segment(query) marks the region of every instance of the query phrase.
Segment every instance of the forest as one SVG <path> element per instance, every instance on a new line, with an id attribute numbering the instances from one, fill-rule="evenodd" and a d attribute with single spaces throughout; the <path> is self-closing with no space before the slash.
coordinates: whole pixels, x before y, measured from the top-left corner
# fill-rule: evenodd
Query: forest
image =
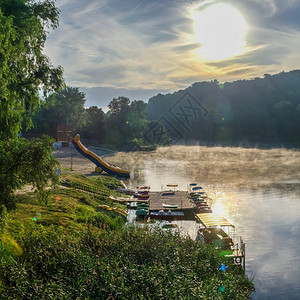
<path id="1" fill-rule="evenodd" d="M 208 82 L 196 82 L 186 89 L 165 95 L 159 94 L 149 99 L 149 104 L 139 100 L 130 101 L 127 97 L 122 96 L 112 99 L 108 106 L 107 114 L 97 106 L 86 107 L 86 97 L 78 88 L 68 87 L 55 94 L 54 100 L 41 108 L 33 117 L 34 127 L 30 130 L 30 134 L 46 134 L 56 138 L 57 125 L 69 125 L 85 139 L 106 145 L 113 148 L 125 150 L 139 150 L 144 146 L 165 145 L 173 143 L 195 143 L 215 145 L 233 145 L 254 146 L 261 145 L 298 147 L 300 143 L 299 130 L 300 132 L 300 71 L 296 70 L 289 72 L 284 72 L 274 75 L 265 74 L 263 78 L 257 78 L 249 80 L 242 80 L 221 84 L 216 80 Z"/>
<path id="2" fill-rule="evenodd" d="M 168 131 L 174 140 L 185 143 L 197 143 L 252 146 L 260 145 L 279 146 L 290 146 L 299 147 L 300 143 L 300 70 L 294 70 L 273 75 L 265 74 L 263 78 L 256 78 L 249 80 L 240 80 L 221 84 L 216 80 L 208 82 L 196 82 L 186 89 L 165 95 L 160 94 L 150 98 L 147 108 L 147 120 L 164 120 Z"/>

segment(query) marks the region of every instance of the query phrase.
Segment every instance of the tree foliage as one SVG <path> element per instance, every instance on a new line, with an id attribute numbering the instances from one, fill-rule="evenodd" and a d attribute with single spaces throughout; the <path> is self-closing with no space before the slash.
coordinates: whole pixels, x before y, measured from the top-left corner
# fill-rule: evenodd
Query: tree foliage
<path id="1" fill-rule="evenodd" d="M 31 126 L 32 115 L 39 107 L 41 103 L 40 94 L 43 93 L 45 99 L 55 91 L 59 90 L 63 85 L 62 68 L 52 66 L 48 57 L 43 54 L 43 50 L 46 39 L 48 29 L 55 29 L 58 25 L 59 12 L 53 1 L 47 0 L 42 1 L 24 0 L 0 0 L 0 183 L 0 204 L 10 209 L 14 208 L 14 191 L 27 183 L 31 183 L 42 193 L 48 180 L 56 179 L 53 172 L 58 163 L 51 157 L 51 147 L 52 141 L 46 138 L 41 140 L 29 141 L 16 137 L 24 122 L 27 128 Z"/>
<path id="2" fill-rule="evenodd" d="M 102 142 L 104 141 L 105 129 L 105 125 L 107 117 L 101 108 L 99 108 L 96 106 L 92 106 L 84 110 L 85 111 L 82 123 L 80 127 L 80 134 L 85 137 Z"/>
<path id="3" fill-rule="evenodd" d="M 53 100 L 48 99 L 49 101 L 48 105 L 42 106 L 40 110 L 36 112 L 33 119 L 34 127 L 32 132 L 46 134 L 56 138 L 57 129 L 57 125 L 67 125 L 73 127 L 74 130 L 77 130 L 81 125 L 84 119 L 84 115 L 85 111 L 84 107 L 85 101 L 85 95 L 82 91 L 81 93 L 78 88 L 67 86 L 67 87 L 53 95 Z"/>
<path id="4" fill-rule="evenodd" d="M 241 80 L 220 84 L 216 81 L 195 83 L 185 90 L 165 95 L 160 94 L 151 98 L 148 104 L 148 119 L 157 120 L 163 117 L 170 122 L 175 129 L 180 132 L 186 142 L 196 141 L 217 144 L 267 144 L 300 146 L 299 134 L 300 126 L 299 110 L 300 100 L 300 70 L 273 75 L 265 74 L 263 78 L 255 78 L 251 80 Z M 194 108 L 191 108 L 185 100 L 190 93 L 195 100 L 189 100 Z M 208 113 L 204 113 L 203 106 Z"/>
<path id="5" fill-rule="evenodd" d="M 46 185 L 48 181 L 57 182 L 57 177 L 54 171 L 58 167 L 58 162 L 53 157 L 51 148 L 53 140 L 48 137 L 44 137 L 43 139 L 36 139 L 31 141 L 21 138 L 18 141 L 11 139 L 0 141 L 0 183 L 0 205 L 3 204 L 9 209 L 15 209 L 15 198 L 14 191 L 26 184 L 31 184 L 36 188 L 38 192 L 43 193 Z"/>
<path id="6" fill-rule="evenodd" d="M 40 104 L 40 92 L 43 91 L 45 97 L 61 87 L 63 83 L 62 70 L 60 66 L 56 68 L 52 66 L 48 57 L 44 55 L 42 51 L 45 43 L 47 34 L 46 30 L 50 28 L 55 29 L 58 25 L 58 21 L 59 11 L 55 6 L 53 1 L 48 0 L 44 1 L 16 0 L 0 0 L 0 7 L 0 102 L 0 119 L 1 137 L 6 138 L 15 137 L 21 127 L 22 121 L 25 115 L 27 127 L 31 125 L 30 114 L 38 108 Z"/>

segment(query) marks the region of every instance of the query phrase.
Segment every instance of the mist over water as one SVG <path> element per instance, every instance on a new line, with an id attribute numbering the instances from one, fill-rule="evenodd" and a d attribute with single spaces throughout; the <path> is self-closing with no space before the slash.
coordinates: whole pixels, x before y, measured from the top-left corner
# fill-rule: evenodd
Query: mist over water
<path id="1" fill-rule="evenodd" d="M 125 183 L 130 187 L 135 187 L 139 185 L 150 185 L 152 191 L 161 190 L 161 185 L 172 184 L 178 184 L 178 189 L 184 190 L 190 182 L 197 182 L 201 184 L 212 200 L 212 206 L 213 212 L 221 214 L 230 219 L 235 225 L 235 236 L 242 236 L 246 244 L 246 271 L 249 276 L 253 276 L 257 291 L 253 296 L 254 299 L 300 299 L 300 150 L 284 149 L 285 148 L 267 150 L 226 147 L 180 146 L 158 148 L 156 152 L 119 153 L 112 157 L 107 157 L 106 160 L 131 171 L 131 179 Z"/>
<path id="2" fill-rule="evenodd" d="M 160 178 L 161 182 L 165 184 L 180 178 L 184 179 L 184 187 L 188 183 L 187 179 L 194 181 L 201 182 L 201 184 L 218 186 L 224 184 L 227 186 L 236 187 L 249 186 L 253 187 L 275 185 L 297 185 L 299 190 L 300 178 L 300 150 L 278 149 L 272 149 L 268 150 L 227 147 L 182 146 L 172 146 L 168 147 L 158 148 L 156 152 L 148 152 L 119 153 L 112 157 L 106 158 L 112 163 L 118 164 L 125 168 L 130 169 L 131 175 L 130 185 L 143 184 L 147 180 L 152 181 L 154 176 L 163 171 L 162 169 L 168 170 L 172 173 L 165 178 Z M 149 167 L 154 174 L 149 178 L 148 177 Z"/>

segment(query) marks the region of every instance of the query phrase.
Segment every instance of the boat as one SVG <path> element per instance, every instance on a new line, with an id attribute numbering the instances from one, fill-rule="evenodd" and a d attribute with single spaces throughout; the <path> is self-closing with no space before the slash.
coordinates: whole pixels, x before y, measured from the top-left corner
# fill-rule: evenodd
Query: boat
<path id="1" fill-rule="evenodd" d="M 179 233 L 180 231 L 180 230 L 177 224 L 173 223 L 172 223 L 169 221 L 162 221 L 159 225 L 159 229 L 160 227 L 163 231 L 170 232 L 173 234 Z"/>
<path id="2" fill-rule="evenodd" d="M 190 185 L 189 183 L 188 189 L 189 193 L 195 192 L 198 191 L 203 190 L 203 186 L 202 188 L 198 183 L 191 183 Z"/>
<path id="3" fill-rule="evenodd" d="M 138 191 L 136 194 L 136 196 L 143 195 L 148 195 L 149 193 L 149 191 Z"/>
<path id="4" fill-rule="evenodd" d="M 206 203 L 201 202 L 197 202 L 196 205 L 198 208 L 206 208 L 211 207 L 205 202 Z"/>
<path id="5" fill-rule="evenodd" d="M 134 195 L 135 193 L 135 191 L 131 189 L 122 188 L 118 188 L 116 189 L 118 193 L 119 192 L 127 195 Z"/>
<path id="6" fill-rule="evenodd" d="M 149 199 L 149 195 L 147 194 L 148 195 L 144 194 L 138 194 L 138 200 L 145 200 Z"/>
<path id="7" fill-rule="evenodd" d="M 195 203 L 197 207 L 205 206 L 209 206 L 205 200 L 201 201 L 199 201 L 195 202 Z"/>
<path id="8" fill-rule="evenodd" d="M 136 215 L 139 216 L 147 216 L 149 212 L 149 210 L 148 209 L 140 208 L 136 210 Z"/>
<path id="9" fill-rule="evenodd" d="M 112 196 L 108 196 L 110 197 L 108 198 L 114 202 L 122 203 L 126 203 L 130 198 L 122 198 L 118 197 L 118 198 Z"/>
<path id="10" fill-rule="evenodd" d="M 194 186 L 196 187 L 192 187 L 192 192 L 194 192 L 199 191 L 203 189 L 201 186 Z"/>
<path id="11" fill-rule="evenodd" d="M 234 244 L 232 238 L 229 237 L 227 233 L 220 228 L 214 227 L 216 228 L 199 228 L 198 231 L 197 236 L 199 240 L 206 243 L 206 244 L 210 244 L 214 245 L 217 249 L 226 250 L 232 250 Z"/>
<path id="12" fill-rule="evenodd" d="M 149 204 L 143 203 L 138 203 L 137 205 L 137 209 L 141 208 L 148 209 L 149 208 Z"/>
<path id="13" fill-rule="evenodd" d="M 175 190 L 178 186 L 178 184 L 167 184 L 167 186 L 166 184 L 167 188 L 171 190 L 172 187 L 174 192 L 175 192 Z"/>
<path id="14" fill-rule="evenodd" d="M 163 220 L 174 219 L 182 219 L 184 216 L 184 212 L 180 211 L 175 211 L 167 210 L 169 211 L 160 210 L 158 211 L 151 211 L 149 216 L 151 217 L 149 218 L 165 219 Z"/>
<path id="15" fill-rule="evenodd" d="M 140 190 L 150 190 L 150 186 L 138 186 L 137 189 Z"/>
<path id="16" fill-rule="evenodd" d="M 197 234 L 197 239 L 205 243 L 214 245 L 216 249 L 225 250 L 233 250 L 234 243 L 232 239 L 223 229 L 233 227 L 235 226 L 231 223 L 223 216 L 211 213 L 200 213 L 196 215 L 196 219 L 203 225 L 199 227 Z"/>
<path id="17" fill-rule="evenodd" d="M 169 209 L 174 209 L 178 208 L 178 204 L 162 204 L 164 208 Z"/>
<path id="18" fill-rule="evenodd" d="M 171 229 L 178 228 L 178 225 L 174 223 L 172 223 L 168 221 L 164 221 L 160 224 L 160 228 L 165 229 Z"/>
<path id="19" fill-rule="evenodd" d="M 191 191 L 190 196 L 195 202 L 195 200 L 203 198 L 207 198 L 208 197 L 206 192 L 200 191 L 202 192 L 192 192 Z"/>
<path id="20" fill-rule="evenodd" d="M 198 209 L 198 213 L 212 213 L 212 209 L 209 207 L 202 207 Z"/>
<path id="21" fill-rule="evenodd" d="M 127 218 L 127 212 L 126 212 L 115 207 L 111 207 L 107 205 L 100 205 L 97 207 L 97 211 L 102 212 L 113 214 L 115 214 L 121 216 L 125 218 Z"/>

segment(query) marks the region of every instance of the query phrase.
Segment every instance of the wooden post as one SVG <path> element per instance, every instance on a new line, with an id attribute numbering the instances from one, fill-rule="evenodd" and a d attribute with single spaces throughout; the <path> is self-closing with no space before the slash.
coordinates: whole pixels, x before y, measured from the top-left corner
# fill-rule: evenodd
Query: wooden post
<path id="1" fill-rule="evenodd" d="M 71 171 L 73 171 L 73 153 L 72 148 L 70 148 L 71 154 Z"/>
<path id="2" fill-rule="evenodd" d="M 245 244 L 243 241 L 243 267 L 245 273 Z"/>

